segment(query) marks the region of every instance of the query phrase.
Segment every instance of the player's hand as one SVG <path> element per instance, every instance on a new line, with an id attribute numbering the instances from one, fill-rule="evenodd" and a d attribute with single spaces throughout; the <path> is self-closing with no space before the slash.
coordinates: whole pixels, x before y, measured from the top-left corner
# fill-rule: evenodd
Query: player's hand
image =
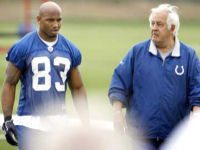
<path id="1" fill-rule="evenodd" d="M 4 131 L 7 142 L 12 145 L 17 146 L 18 144 L 17 139 L 17 135 L 15 126 L 13 122 L 13 120 L 7 120 L 9 121 L 5 121 L 3 124 L 2 129 Z"/>
<path id="2" fill-rule="evenodd" d="M 123 135 L 126 135 L 126 131 L 127 127 L 126 121 L 124 117 L 124 115 L 123 115 L 121 110 L 117 110 L 119 111 L 114 111 L 113 118 L 114 127 L 115 131 Z"/>

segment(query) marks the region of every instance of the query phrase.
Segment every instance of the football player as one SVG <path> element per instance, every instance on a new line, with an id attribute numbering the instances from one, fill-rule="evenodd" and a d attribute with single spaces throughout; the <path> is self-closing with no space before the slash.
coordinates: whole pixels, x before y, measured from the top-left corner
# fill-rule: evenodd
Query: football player
<path id="1" fill-rule="evenodd" d="M 25 132 L 39 132 L 42 117 L 52 116 L 53 117 L 63 115 L 65 114 L 65 95 L 67 88 L 67 83 L 71 91 L 74 103 L 84 125 L 88 125 L 89 121 L 88 116 L 88 108 L 85 89 L 81 77 L 78 66 L 81 64 L 81 54 L 78 48 L 67 39 L 59 33 L 62 21 L 62 11 L 59 5 L 54 2 L 46 2 L 41 5 L 39 11 L 37 18 L 37 21 L 39 25 L 39 29 L 28 34 L 19 41 L 13 45 L 7 54 L 6 59 L 8 63 L 6 71 L 5 81 L 3 85 L 2 98 L 2 106 L 4 117 L 3 131 L 5 132 L 5 135 L 8 142 L 13 145 L 18 145 L 20 150 L 26 149 L 25 143 L 26 137 Z M 20 79 L 21 84 L 21 88 L 16 119 L 14 124 L 12 118 L 12 114 L 15 96 L 16 86 Z"/>

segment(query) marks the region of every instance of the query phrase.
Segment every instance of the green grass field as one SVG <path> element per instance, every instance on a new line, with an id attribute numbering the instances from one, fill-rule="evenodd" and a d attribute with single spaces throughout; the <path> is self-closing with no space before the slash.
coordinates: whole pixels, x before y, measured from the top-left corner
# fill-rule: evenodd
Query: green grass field
<path id="1" fill-rule="evenodd" d="M 72 22 L 64 22 L 62 26 L 61 33 L 74 43 L 81 50 L 82 54 L 82 64 L 80 68 L 83 80 L 88 94 L 89 106 L 91 114 L 91 118 L 96 119 L 106 119 L 110 120 L 112 118 L 111 111 L 111 107 L 108 100 L 107 96 L 107 92 L 112 74 L 113 70 L 118 64 L 131 47 L 135 44 L 148 38 L 149 38 L 150 32 L 148 21 L 146 22 L 83 22 L 76 21 Z M 200 50 L 200 29 L 199 31 L 200 22 L 183 22 L 181 25 L 179 35 L 179 39 L 195 48 L 198 54 Z M 6 67 L 5 54 L 0 52 L 0 68 L 1 72 L 0 77 L 0 90 L 1 90 L 4 78 L 5 69 Z M 0 29 L 3 29 L 5 31 L 15 31 L 17 27 L 16 23 L 4 23 L 0 25 Z M 7 39 L 0 37 L 0 46 L 10 46 L 17 40 L 17 37 Z M 68 110 L 69 114 L 73 116 L 77 116 L 76 115 L 71 101 L 70 94 L 66 97 L 70 100 L 67 100 Z M 13 150 L 17 148 L 11 148 L 1 137 L 0 142 L 0 150 Z M 15 104 L 14 113 L 16 113 L 16 110 L 18 94 L 17 93 Z M 19 87 L 16 92 L 19 93 Z"/>

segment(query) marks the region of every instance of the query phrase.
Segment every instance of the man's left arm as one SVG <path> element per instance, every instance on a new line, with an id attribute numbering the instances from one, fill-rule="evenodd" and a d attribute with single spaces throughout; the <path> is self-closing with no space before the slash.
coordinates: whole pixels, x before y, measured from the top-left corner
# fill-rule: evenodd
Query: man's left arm
<path id="1" fill-rule="evenodd" d="M 191 108 L 191 109 L 193 113 L 200 112 L 200 62 L 198 57 L 196 53 L 194 52 L 193 56 L 191 60 L 189 72 L 190 72 L 189 75 L 190 75 L 189 78 L 189 97 Z"/>
<path id="2" fill-rule="evenodd" d="M 78 67 L 73 67 L 75 68 L 72 68 L 70 73 L 69 80 L 68 84 L 72 94 L 73 101 L 77 111 L 79 114 L 81 120 L 83 124 L 84 125 L 88 126 L 89 124 L 89 114 L 87 98 L 86 91 L 84 85 L 82 81 L 81 75 L 79 71 Z"/>

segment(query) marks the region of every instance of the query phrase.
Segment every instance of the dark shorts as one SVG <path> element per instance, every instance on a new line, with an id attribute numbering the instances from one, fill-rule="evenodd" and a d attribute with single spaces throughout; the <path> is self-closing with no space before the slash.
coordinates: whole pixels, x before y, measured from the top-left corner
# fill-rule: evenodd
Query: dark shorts
<path id="1" fill-rule="evenodd" d="M 147 139 L 145 140 L 149 148 L 147 149 L 152 150 L 159 150 L 161 145 L 163 144 L 164 140 L 165 139 L 153 138 L 151 139 Z"/>

